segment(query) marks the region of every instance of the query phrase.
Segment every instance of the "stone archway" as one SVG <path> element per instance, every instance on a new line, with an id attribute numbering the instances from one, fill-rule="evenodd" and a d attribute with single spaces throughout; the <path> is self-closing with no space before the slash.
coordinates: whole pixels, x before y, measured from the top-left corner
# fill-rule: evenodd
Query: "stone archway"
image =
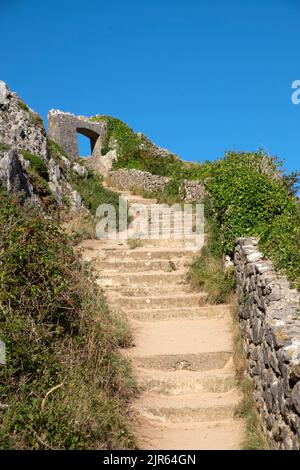
<path id="1" fill-rule="evenodd" d="M 88 138 L 90 142 L 90 154 L 91 156 L 100 157 L 101 155 L 101 141 L 99 133 L 95 131 L 85 127 L 79 127 L 81 128 L 76 128 L 77 133 L 78 133 Z M 78 147 L 78 143 L 77 145 L 77 152 L 79 156 Z"/>
<path id="2" fill-rule="evenodd" d="M 90 139 L 91 145 L 91 152 L 93 157 L 101 157 L 101 149 L 105 131 L 105 121 L 93 122 L 89 118 L 81 116 L 76 116 L 69 113 L 65 113 L 57 110 L 51 110 L 48 114 L 48 132 L 49 138 L 53 140 L 62 147 L 69 156 L 76 160 L 79 158 L 77 138 L 77 133 L 84 135 Z"/>

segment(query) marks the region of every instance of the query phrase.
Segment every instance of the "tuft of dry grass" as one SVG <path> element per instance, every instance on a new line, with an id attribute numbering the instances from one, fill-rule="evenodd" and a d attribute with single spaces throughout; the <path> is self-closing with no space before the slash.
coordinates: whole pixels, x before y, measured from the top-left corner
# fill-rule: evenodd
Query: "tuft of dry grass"
<path id="1" fill-rule="evenodd" d="M 199 255 L 195 257 L 189 267 L 187 275 L 187 279 L 195 290 L 207 293 L 207 302 L 215 304 L 222 304 L 230 301 L 235 285 L 235 276 L 234 269 L 224 270 L 222 258 L 216 256 L 212 254 L 207 246 L 204 246 Z"/>
<path id="2" fill-rule="evenodd" d="M 142 247 L 142 240 L 139 238 L 129 238 L 127 242 L 129 249 L 133 250 L 134 249 L 141 247 Z"/>
<path id="3" fill-rule="evenodd" d="M 84 240 L 89 239 L 96 239 L 96 222 L 94 217 L 86 209 L 82 208 L 81 210 L 65 212 L 61 214 L 61 226 L 65 233 L 70 237 L 71 241 L 75 244 L 79 243 Z"/>

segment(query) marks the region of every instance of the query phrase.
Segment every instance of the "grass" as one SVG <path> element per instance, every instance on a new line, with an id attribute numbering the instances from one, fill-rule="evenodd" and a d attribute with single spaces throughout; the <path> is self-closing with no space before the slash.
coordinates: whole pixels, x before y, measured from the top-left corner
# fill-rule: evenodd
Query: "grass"
<path id="1" fill-rule="evenodd" d="M 129 346 L 132 342 L 130 330 L 124 319 L 110 309 L 89 268 L 73 251 L 68 238 L 51 218 L 43 216 L 38 210 L 6 195 L 0 195 L 0 261 L 1 265 L 0 282 L 0 319 L 1 339 L 5 342 L 7 354 L 7 365 L 0 368 L 0 403 L 8 406 L 0 410 L 0 449 L 132 449 L 136 447 L 135 440 L 128 423 L 128 403 L 136 390 L 129 363 L 119 353 L 118 348 Z"/>
<path id="2" fill-rule="evenodd" d="M 69 237 L 72 243 L 73 244 L 77 244 L 84 240 L 89 239 L 96 239 L 96 219 L 85 209 L 84 208 L 75 211 L 65 210 L 60 214 L 60 224 L 64 231 Z"/>
<path id="3" fill-rule="evenodd" d="M 214 257 L 207 246 L 203 246 L 199 255 L 195 257 L 189 267 L 187 279 L 195 290 L 206 293 L 207 295 L 206 302 L 214 304 L 221 304 L 229 302 L 235 286 L 235 274 L 233 269 L 224 270 L 222 258 Z"/>
<path id="4" fill-rule="evenodd" d="M 192 261 L 189 267 L 187 275 L 187 279 L 194 289 L 207 294 L 206 302 L 214 304 L 221 304 L 230 302 L 233 295 L 236 284 L 235 272 L 234 268 L 224 269 L 223 255 L 218 226 L 211 217 L 211 209 L 208 199 L 205 203 L 206 220 L 205 229 L 207 237 L 207 244 L 201 250 L 199 254 Z"/>
<path id="5" fill-rule="evenodd" d="M 31 168 L 42 178 L 46 181 L 48 182 L 49 180 L 49 175 L 47 166 L 43 159 L 40 156 L 36 155 L 24 150 L 20 150 L 20 152 L 23 156 L 30 164 Z"/>
<path id="6" fill-rule="evenodd" d="M 18 105 L 20 109 L 29 113 L 30 111 L 29 107 L 21 100 L 18 100 Z"/>
<path id="7" fill-rule="evenodd" d="M 68 171 L 68 167 L 65 162 L 64 162 L 62 157 L 66 158 L 66 159 L 70 160 L 70 158 L 66 152 L 55 142 L 52 140 L 48 138 L 47 140 L 48 146 L 49 151 L 51 156 L 55 162 L 60 168 L 65 176 L 67 175 Z"/>
<path id="8" fill-rule="evenodd" d="M 93 170 L 87 169 L 87 172 L 85 176 L 80 176 L 76 173 L 72 173 L 70 177 L 70 181 L 74 189 L 76 189 L 80 194 L 83 200 L 85 207 L 90 211 L 93 216 L 95 216 L 97 208 L 102 204 L 111 204 L 115 209 L 118 214 L 119 202 L 119 198 L 118 194 L 103 187 L 103 178 Z"/>
<path id="9" fill-rule="evenodd" d="M 127 240 L 128 248 L 132 250 L 137 248 L 142 247 L 142 240 L 138 238 L 130 238 Z"/>
<path id="10" fill-rule="evenodd" d="M 6 151 L 10 150 L 11 146 L 10 148 L 10 145 L 3 143 L 0 142 L 0 151 Z"/>

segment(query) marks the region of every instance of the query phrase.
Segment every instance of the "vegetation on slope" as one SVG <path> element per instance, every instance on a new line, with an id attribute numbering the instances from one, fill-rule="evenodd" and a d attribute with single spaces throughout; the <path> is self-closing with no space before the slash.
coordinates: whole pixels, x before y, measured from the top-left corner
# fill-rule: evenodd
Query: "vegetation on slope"
<path id="1" fill-rule="evenodd" d="M 206 301 L 213 304 L 223 304 L 229 302 L 233 291 L 236 285 L 235 271 L 234 268 L 224 269 L 222 246 L 220 240 L 220 231 L 218 226 L 213 219 L 211 205 L 208 197 L 205 202 L 206 231 L 207 241 L 206 245 L 202 248 L 200 254 L 192 259 L 187 275 L 187 279 L 195 290 L 205 292 L 207 296 Z"/>
<path id="2" fill-rule="evenodd" d="M 119 159 L 114 162 L 113 169 L 125 168 L 146 171 L 156 175 L 174 177 L 175 180 L 182 179 L 196 179 L 202 176 L 202 169 L 201 165 L 184 162 L 175 155 L 161 150 L 161 153 L 144 135 L 135 133 L 129 126 L 119 119 L 109 116 L 98 115 L 90 119 L 93 121 L 106 121 L 106 129 L 105 140 L 102 149 L 102 155 L 106 154 L 111 149 L 116 148 Z"/>
<path id="3" fill-rule="evenodd" d="M 300 289 L 300 219 L 299 202 L 294 193 L 294 186 L 297 181 L 297 175 L 286 176 L 283 172 L 281 162 L 264 154 L 262 151 L 255 153 L 242 153 L 228 152 L 223 159 L 210 163 L 205 164 L 203 170 L 205 177 L 203 181 L 207 190 L 212 208 L 211 217 L 218 228 L 222 252 L 229 255 L 233 254 L 236 238 L 246 236 L 256 236 L 260 238 L 260 246 L 265 255 L 271 258 L 276 268 L 284 272 L 296 287 Z"/>
<path id="4" fill-rule="evenodd" d="M 0 200 L 0 260 L 1 264 L 0 283 L 0 332 L 7 349 L 7 364 L 0 367 L 0 420 L 0 449 L 42 449 L 133 448 L 135 444 L 127 422 L 127 402 L 135 389 L 128 363 L 118 354 L 117 347 L 129 345 L 131 338 L 124 321 L 110 311 L 89 270 L 74 253 L 66 237 L 52 220 L 28 205 L 21 205 L 20 201 L 1 193 Z"/>

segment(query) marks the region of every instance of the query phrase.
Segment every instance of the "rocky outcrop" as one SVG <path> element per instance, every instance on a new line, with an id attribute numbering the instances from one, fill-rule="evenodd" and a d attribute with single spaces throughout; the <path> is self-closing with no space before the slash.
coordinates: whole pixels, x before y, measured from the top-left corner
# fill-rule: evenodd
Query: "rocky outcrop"
<path id="1" fill-rule="evenodd" d="M 244 349 L 246 354 L 248 371 L 255 383 L 255 397 L 258 410 L 261 416 L 265 433 L 273 449 L 291 449 L 300 450 L 300 303 L 300 293 L 296 290 L 291 288 L 286 277 L 277 275 L 270 261 L 264 259 L 258 248 L 258 240 L 251 238 L 238 239 L 234 258 L 237 275 L 237 282 L 238 310 Z"/>
<path id="2" fill-rule="evenodd" d="M 10 193 L 11 192 L 18 193 L 23 192 L 26 198 L 34 196 L 33 188 L 24 173 L 21 161 L 21 157 L 15 149 L 11 149 L 4 151 L 0 151 L 0 180 L 4 185 Z"/>
<path id="3" fill-rule="evenodd" d="M 43 160 L 47 161 L 48 157 L 46 133 L 41 118 L 32 110 L 14 93 L 10 92 L 4 82 L 0 82 L 0 132 L 0 143 L 18 149 L 22 149 L 36 155 L 39 155 Z"/>
<path id="4" fill-rule="evenodd" d="M 83 173 L 86 169 L 78 164 L 73 168 L 71 163 L 64 155 L 57 152 L 56 156 L 59 161 L 54 160 L 48 141 L 42 119 L 19 98 L 16 94 L 11 92 L 3 81 L 0 81 L 0 181 L 8 191 L 17 193 L 22 192 L 25 198 L 30 198 L 36 203 L 41 203 L 40 190 L 35 184 L 31 173 L 31 179 L 28 175 L 31 166 L 30 159 L 26 158 L 26 152 L 43 161 L 47 168 L 49 177 L 43 184 L 44 189 L 54 196 L 57 204 L 62 204 L 65 195 L 68 199 L 71 206 L 75 208 L 81 207 L 82 203 L 79 193 L 73 189 L 67 177 L 67 173 L 63 171 L 62 166 L 69 168 L 69 172 L 73 171 Z"/>
<path id="5" fill-rule="evenodd" d="M 113 162 L 117 160 L 117 152 L 114 148 L 105 154 L 100 157 L 96 155 L 92 155 L 91 157 L 85 158 L 85 164 L 90 168 L 96 171 L 102 175 L 104 176 L 108 176 L 108 175 L 111 170 L 113 166 Z"/>

